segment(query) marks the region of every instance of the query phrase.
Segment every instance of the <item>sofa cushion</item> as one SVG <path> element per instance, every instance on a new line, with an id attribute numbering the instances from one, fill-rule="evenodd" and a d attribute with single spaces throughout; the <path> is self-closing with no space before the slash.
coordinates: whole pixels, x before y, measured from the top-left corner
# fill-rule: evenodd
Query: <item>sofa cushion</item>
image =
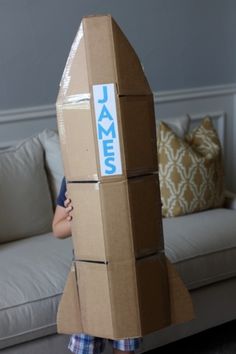
<path id="1" fill-rule="evenodd" d="M 224 198 L 223 166 L 220 141 L 219 140 L 210 118 L 206 117 L 201 123 L 199 127 L 189 134 L 183 139 L 179 138 L 166 124 L 162 123 L 159 129 L 158 142 L 159 173 L 162 204 L 162 214 L 166 217 L 177 216 L 217 207 L 222 206 Z"/>
<path id="2" fill-rule="evenodd" d="M 51 194 L 54 208 L 56 204 L 56 199 L 59 192 L 62 179 L 64 174 L 63 170 L 63 166 L 61 156 L 61 152 L 58 133 L 52 130 L 46 129 L 41 132 L 38 136 L 43 146 L 45 153 L 45 162 L 48 179 Z"/>
<path id="3" fill-rule="evenodd" d="M 0 198 L 1 202 L 0 215 L 0 243 L 6 242 L 51 231 L 51 223 L 53 214 L 52 207 L 47 179 L 44 167 L 43 149 L 41 144 L 37 137 L 32 137 L 23 141 L 15 147 L 6 150 L 0 151 Z"/>
<path id="4" fill-rule="evenodd" d="M 163 218 L 163 225 L 166 255 L 176 265 L 180 275 L 188 288 L 192 289 L 236 276 L 236 211 L 222 208 L 218 208 L 174 218 Z"/>
<path id="5" fill-rule="evenodd" d="M 189 132 L 190 121 L 191 121 L 190 117 L 188 115 L 184 115 L 186 116 L 183 116 L 175 118 L 170 118 L 162 119 L 161 122 L 158 122 L 157 127 L 157 136 L 158 134 L 159 125 L 163 122 L 179 137 L 183 139 L 185 135 Z"/>
<path id="6" fill-rule="evenodd" d="M 46 234 L 0 245 L 0 251 L 1 255 L 0 260 L 0 324 L 0 349 L 5 347 L 51 334 L 56 332 L 56 315 L 58 303 L 65 284 L 66 278 L 71 265 L 72 255 L 72 250 L 71 239 L 60 240 L 56 239 L 50 234 Z"/>

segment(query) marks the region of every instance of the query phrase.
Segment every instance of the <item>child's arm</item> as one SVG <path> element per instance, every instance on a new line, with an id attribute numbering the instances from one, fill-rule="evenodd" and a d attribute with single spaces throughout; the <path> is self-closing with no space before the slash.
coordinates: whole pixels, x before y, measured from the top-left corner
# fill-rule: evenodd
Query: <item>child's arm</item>
<path id="1" fill-rule="evenodd" d="M 62 239 L 71 236 L 71 227 L 72 213 L 73 208 L 71 204 L 71 200 L 67 198 L 64 203 L 64 207 L 57 205 L 54 216 L 52 225 L 53 231 L 54 236 Z"/>

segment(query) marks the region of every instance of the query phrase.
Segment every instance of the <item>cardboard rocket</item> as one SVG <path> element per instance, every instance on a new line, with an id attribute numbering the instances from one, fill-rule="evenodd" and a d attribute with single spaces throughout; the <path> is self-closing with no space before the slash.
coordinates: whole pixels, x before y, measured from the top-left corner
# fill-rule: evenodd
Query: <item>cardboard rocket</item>
<path id="1" fill-rule="evenodd" d="M 72 235 L 75 257 L 58 310 L 57 321 L 59 333 L 85 333 L 100 337 L 115 339 L 131 337 L 139 337 L 174 323 L 186 321 L 193 318 L 192 302 L 188 292 L 175 270 L 165 256 L 162 225 L 156 144 L 155 118 L 152 92 L 137 56 L 129 42 L 111 16 L 91 16 L 83 19 L 71 49 L 62 78 L 57 103 L 58 127 L 68 191 L 74 207 L 74 216 L 72 222 Z"/>

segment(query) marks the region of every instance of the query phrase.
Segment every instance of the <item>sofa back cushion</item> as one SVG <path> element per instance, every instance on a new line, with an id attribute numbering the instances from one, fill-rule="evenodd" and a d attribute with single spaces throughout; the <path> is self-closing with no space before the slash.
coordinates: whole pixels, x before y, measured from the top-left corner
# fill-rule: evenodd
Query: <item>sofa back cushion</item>
<path id="1" fill-rule="evenodd" d="M 178 216 L 203 210 L 218 207 L 222 205 L 224 198 L 224 191 L 223 168 L 221 146 L 219 139 L 210 118 L 206 117 L 197 128 L 182 139 L 175 134 L 166 124 L 160 123 L 158 134 L 158 147 L 159 169 L 160 185 L 162 204 L 162 215 L 166 217 Z"/>
<path id="2" fill-rule="evenodd" d="M 157 122 L 157 135 L 158 137 L 158 133 L 160 124 L 164 123 L 179 137 L 183 139 L 184 139 L 185 135 L 189 132 L 190 123 L 191 119 L 186 113 L 186 115 L 176 118 L 167 118 Z"/>
<path id="3" fill-rule="evenodd" d="M 63 165 L 61 156 L 61 152 L 59 138 L 58 133 L 52 130 L 46 129 L 41 132 L 38 136 L 43 146 L 45 153 L 45 166 L 47 174 L 49 186 L 53 203 L 54 209 L 56 205 L 56 201 L 60 188 L 62 179 L 64 174 L 63 169 Z"/>
<path id="4" fill-rule="evenodd" d="M 46 175 L 44 167 L 44 153 L 42 145 L 37 137 L 32 137 L 23 141 L 15 147 L 6 150 L 0 151 L 0 198 L 1 202 L 0 215 L 0 243 L 6 242 L 44 233 L 50 231 L 53 214 L 51 199 Z"/>

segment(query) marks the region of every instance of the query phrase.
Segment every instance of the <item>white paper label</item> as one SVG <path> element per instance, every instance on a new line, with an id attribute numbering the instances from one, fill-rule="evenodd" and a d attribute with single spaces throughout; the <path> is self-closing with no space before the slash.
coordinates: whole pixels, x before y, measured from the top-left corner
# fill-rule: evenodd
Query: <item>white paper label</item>
<path id="1" fill-rule="evenodd" d="M 100 164 L 101 176 L 109 176 L 122 174 L 122 169 L 120 151 L 120 145 L 118 128 L 117 117 L 117 113 L 115 95 L 115 84 L 102 84 L 100 85 L 93 85 L 93 92 L 95 112 L 98 144 Z"/>

